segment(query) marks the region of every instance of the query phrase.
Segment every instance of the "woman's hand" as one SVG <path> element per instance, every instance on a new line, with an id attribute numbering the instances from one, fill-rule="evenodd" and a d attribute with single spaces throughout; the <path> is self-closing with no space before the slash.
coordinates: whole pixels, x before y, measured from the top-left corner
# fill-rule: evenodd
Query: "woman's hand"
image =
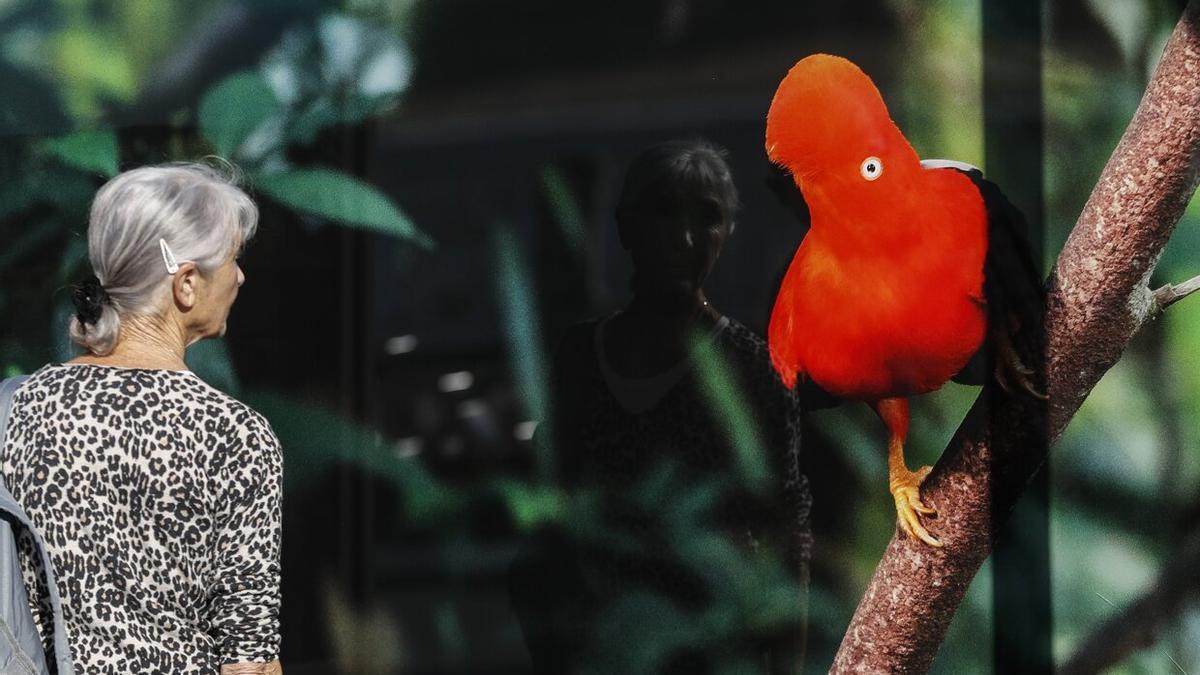
<path id="1" fill-rule="evenodd" d="M 220 675 L 282 675 L 282 667 L 279 659 L 268 663 L 240 663 L 223 665 L 220 671 Z"/>

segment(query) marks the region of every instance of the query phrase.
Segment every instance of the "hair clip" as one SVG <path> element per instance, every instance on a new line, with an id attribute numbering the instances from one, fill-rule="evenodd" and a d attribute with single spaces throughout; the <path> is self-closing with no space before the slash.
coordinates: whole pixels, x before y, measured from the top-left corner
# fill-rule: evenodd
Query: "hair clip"
<path id="1" fill-rule="evenodd" d="M 159 242 L 160 246 L 160 249 L 168 274 L 175 274 L 179 269 L 179 264 L 173 253 L 165 241 L 165 239 L 160 238 Z"/>

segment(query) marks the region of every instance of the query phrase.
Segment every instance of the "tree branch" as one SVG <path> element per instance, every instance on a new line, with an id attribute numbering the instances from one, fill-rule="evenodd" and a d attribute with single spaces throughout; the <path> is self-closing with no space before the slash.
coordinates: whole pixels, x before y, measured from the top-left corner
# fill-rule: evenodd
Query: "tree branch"
<path id="1" fill-rule="evenodd" d="M 1155 309 L 1155 314 L 1160 313 L 1172 304 L 1199 290 L 1200 290 L 1200 276 L 1198 276 L 1180 284 L 1168 284 L 1156 289 L 1153 293 L 1156 306 Z"/>
<path id="2" fill-rule="evenodd" d="M 1160 306 L 1146 284 L 1200 176 L 1200 0 L 1191 0 L 1169 41 L 1161 61 L 1130 124 L 1101 175 L 1057 261 L 1051 280 L 1046 315 L 1047 360 L 1037 375 L 1044 377 L 1050 399 L 1046 404 L 1027 396 L 1009 395 L 993 386 L 986 387 L 922 488 L 924 501 L 938 509 L 940 516 L 929 524 L 931 532 L 945 543 L 944 549 L 931 548 L 898 533 L 891 541 L 850 624 L 833 664 L 832 672 L 920 673 L 928 670 L 972 578 L 991 551 L 994 521 L 1005 516 L 1099 378 L 1115 363 L 1137 330 Z"/>

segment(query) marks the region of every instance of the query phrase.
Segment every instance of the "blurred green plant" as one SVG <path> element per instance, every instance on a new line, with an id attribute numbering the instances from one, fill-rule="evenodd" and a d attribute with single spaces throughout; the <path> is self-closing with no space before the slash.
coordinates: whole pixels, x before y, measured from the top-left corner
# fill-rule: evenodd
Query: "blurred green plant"
<path id="1" fill-rule="evenodd" d="M 148 75 L 220 1 L 185 3 L 127 0 L 101 12 L 84 0 L 0 2 L 0 312 L 11 318 L 0 337 L 0 365 L 7 376 L 72 354 L 64 329 L 71 312 L 63 290 L 84 266 L 87 206 L 98 184 L 119 170 L 128 140 L 100 124 L 106 112 L 133 103 Z M 405 93 L 414 65 L 404 37 L 414 1 L 353 0 L 289 27 L 256 65 L 224 76 L 175 119 L 197 131 L 171 147 L 175 160 L 215 151 L 239 164 L 260 194 L 306 216 L 430 247 L 432 242 L 385 195 L 360 178 L 325 167 L 297 164 L 287 150 L 314 145 L 330 127 L 358 124 L 391 110 Z M 1053 455 L 1056 652 L 1066 657 L 1092 627 L 1137 592 L 1170 551 L 1127 510 L 1162 504 L 1158 468 L 1168 453 L 1164 423 L 1182 427 L 1182 458 L 1168 510 L 1175 515 L 1191 502 L 1200 473 L 1200 437 L 1188 420 L 1200 418 L 1199 308 L 1189 300 L 1164 317 L 1164 369 L 1131 359 L 1121 362 L 1097 389 Z M 499 503 L 518 532 L 560 523 L 601 546 L 634 553 L 652 544 L 599 518 L 608 496 L 590 491 L 569 497 L 552 484 L 509 477 L 451 486 L 367 426 L 280 393 L 242 389 L 225 344 L 209 340 L 190 349 L 189 364 L 208 381 L 243 398 L 270 418 L 287 451 L 287 491 L 304 491 L 339 462 L 351 463 L 397 486 L 406 525 L 413 532 L 468 537 L 474 507 Z M 788 617 L 790 591 L 778 560 L 753 557 L 727 545 L 703 520 L 727 485 L 682 486 L 668 469 L 630 492 L 633 505 L 660 520 L 658 533 L 679 545 L 675 555 L 713 586 L 717 599 L 704 611 L 690 612 L 643 588 L 612 596 L 593 637 L 611 669 L 646 673 L 677 650 L 713 644 L 737 625 L 771 625 Z M 1045 53 L 1047 256 L 1057 252 L 1134 107 L 1179 8 L 1167 0 L 1086 1 L 1093 18 L 1111 38 L 1118 64 L 1099 63 L 1051 37 Z M 977 3 L 893 1 L 907 55 L 897 112 L 920 152 L 979 162 L 983 158 Z M 816 505 L 815 510 L 851 509 L 848 530 L 819 544 L 818 552 L 844 577 L 810 589 L 813 643 L 806 671 L 823 673 L 895 521 L 885 483 L 879 424 L 865 409 L 821 412 L 812 417 L 858 485 L 839 486 L 844 501 Z M 497 282 L 510 362 L 531 419 L 548 419 L 547 363 L 533 300 L 537 290 L 516 236 L 500 233 L 497 240 Z M 967 595 L 933 671 L 987 672 L 991 657 L 982 645 L 991 619 L 986 570 Z M 953 387 L 918 404 L 914 452 L 935 453 L 943 448 L 975 390 Z M 1200 273 L 1200 202 L 1193 201 L 1162 259 L 1157 276 L 1173 282 Z M 585 222 L 560 170 L 550 165 L 537 175 L 565 238 L 576 251 L 586 243 Z M 1164 672 L 1172 669 L 1162 650 L 1139 653 L 1114 672 Z M 438 619 L 447 652 L 462 647 L 461 630 L 450 608 Z M 1175 637 L 1184 645 L 1197 644 L 1200 611 L 1192 603 Z M 1177 406 L 1178 421 L 1159 420 L 1157 403 L 1139 394 L 1159 387 Z M 329 601 L 351 633 L 369 624 L 343 599 Z M 465 565 L 473 551 L 447 545 L 443 557 Z M 721 666 L 728 672 L 748 672 L 752 665 L 733 655 Z M 1185 668 L 1200 658 L 1193 648 L 1171 650 Z M 715 395 L 713 405 L 728 412 L 736 430 L 737 410 Z"/>
<path id="2" fill-rule="evenodd" d="M 85 228 L 90 200 L 99 182 L 116 174 L 121 164 L 121 141 L 113 130 L 95 126 L 100 112 L 131 103 L 153 63 L 184 30 L 193 10 L 164 9 L 157 4 L 131 0 L 103 20 L 87 9 L 87 3 L 62 1 L 61 6 L 16 2 L 0 9 L 0 35 L 17 35 L 19 48 L 0 50 L 0 76 L 11 70 L 19 77 L 0 77 L 5 86 L 21 82 L 26 90 L 0 101 L 0 125 L 22 130 L 0 143 L 0 230 L 7 245 L 0 252 L 0 312 L 27 306 L 26 319 L 0 336 L 0 363 L 28 370 L 47 360 L 68 360 L 74 349 L 60 335 L 70 313 L 66 287 L 80 273 L 86 258 Z M 406 240 L 428 250 L 433 244 L 383 192 L 357 177 L 325 166 L 295 166 L 287 158 L 288 147 L 315 143 L 320 132 L 336 125 L 356 125 L 394 108 L 408 83 L 413 65 L 404 43 L 396 34 L 345 12 L 331 11 L 286 30 L 256 68 L 230 74 L 209 88 L 192 112 L 198 135 L 184 144 L 173 144 L 179 160 L 191 160 L 208 149 L 236 163 L 254 190 L 308 217 Z M 131 40 L 134 33 L 160 20 L 166 22 L 157 33 Z M 54 71 L 54 64 L 66 61 L 77 65 Z"/>

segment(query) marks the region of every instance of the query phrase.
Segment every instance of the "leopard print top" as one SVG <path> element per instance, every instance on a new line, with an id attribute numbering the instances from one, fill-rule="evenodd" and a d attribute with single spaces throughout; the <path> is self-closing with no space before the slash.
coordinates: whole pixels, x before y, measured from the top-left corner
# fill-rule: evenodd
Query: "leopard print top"
<path id="1" fill-rule="evenodd" d="M 267 421 L 247 406 L 214 389 L 190 372 L 51 364 L 34 373 L 15 393 L 7 436 L 0 450 L 0 471 L 7 486 L 43 534 L 54 567 L 77 672 L 86 673 L 214 673 L 225 663 L 275 660 L 279 647 L 281 500 L 282 455 L 279 444 Z M 26 586 L 45 585 L 27 536 L 20 541 Z M 53 638 L 48 604 L 44 599 L 31 602 L 45 645 Z"/>

